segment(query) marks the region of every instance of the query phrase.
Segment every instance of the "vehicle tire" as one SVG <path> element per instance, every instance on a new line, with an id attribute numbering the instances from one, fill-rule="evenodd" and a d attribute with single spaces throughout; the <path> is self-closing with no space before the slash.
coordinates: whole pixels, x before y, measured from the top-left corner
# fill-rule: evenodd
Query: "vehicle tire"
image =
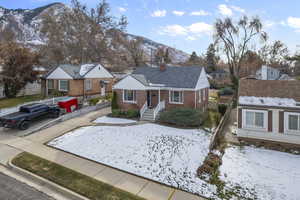
<path id="1" fill-rule="evenodd" d="M 58 111 L 56 111 L 50 114 L 51 118 L 58 118 L 60 116 L 60 112 Z"/>
<path id="2" fill-rule="evenodd" d="M 25 130 L 29 128 L 29 122 L 28 121 L 24 121 L 20 123 L 22 124 L 19 125 L 19 129 L 21 130 Z"/>

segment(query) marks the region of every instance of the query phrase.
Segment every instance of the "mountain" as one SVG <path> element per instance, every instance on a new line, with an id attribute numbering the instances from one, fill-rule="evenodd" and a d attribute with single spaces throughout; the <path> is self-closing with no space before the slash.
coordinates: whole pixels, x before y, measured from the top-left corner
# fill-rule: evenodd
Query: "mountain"
<path id="1" fill-rule="evenodd" d="M 24 44 L 33 48 L 40 45 L 44 45 L 47 39 L 41 34 L 40 30 L 42 26 L 42 17 L 44 13 L 52 12 L 54 13 L 50 13 L 55 16 L 62 12 L 66 6 L 61 3 L 53 3 L 51 4 L 33 9 L 7 9 L 0 6 L 0 29 L 3 29 L 5 27 L 11 30 L 13 30 L 16 35 L 19 42 Z M 169 54 L 171 58 L 173 63 L 178 63 L 186 61 L 190 55 L 182 51 L 154 41 L 144 37 L 138 36 L 131 34 L 125 33 L 124 37 L 131 40 L 138 38 L 143 38 L 142 47 L 145 51 L 146 57 L 150 60 L 151 51 L 153 52 L 159 48 L 169 49 Z"/>

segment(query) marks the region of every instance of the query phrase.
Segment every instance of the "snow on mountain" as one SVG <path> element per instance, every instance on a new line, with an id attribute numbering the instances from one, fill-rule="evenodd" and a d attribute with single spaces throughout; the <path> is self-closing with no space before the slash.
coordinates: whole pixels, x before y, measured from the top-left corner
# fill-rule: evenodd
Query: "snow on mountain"
<path id="1" fill-rule="evenodd" d="M 12 30 L 16 33 L 17 39 L 20 42 L 33 47 L 36 46 L 44 45 L 47 39 L 42 35 L 40 31 L 42 26 L 42 15 L 48 12 L 52 12 L 51 15 L 57 16 L 67 7 L 61 3 L 54 3 L 48 5 L 30 10 L 28 9 L 7 9 L 0 6 L 0 28 L 6 27 Z M 169 49 L 169 54 L 174 64 L 186 61 L 190 55 L 182 51 L 157 42 L 151 40 L 147 38 L 126 33 L 125 36 L 129 39 L 143 38 L 143 42 L 142 46 L 145 51 L 146 57 L 150 58 L 151 52 L 153 52 L 159 48 Z"/>

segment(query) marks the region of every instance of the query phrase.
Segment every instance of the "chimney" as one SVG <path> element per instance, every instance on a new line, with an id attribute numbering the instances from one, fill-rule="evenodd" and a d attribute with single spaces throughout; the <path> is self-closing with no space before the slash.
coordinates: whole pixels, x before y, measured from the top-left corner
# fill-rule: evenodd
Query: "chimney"
<path id="1" fill-rule="evenodd" d="M 166 65 L 163 58 L 162 59 L 162 60 L 160 64 L 160 71 L 162 71 L 162 72 L 166 70 Z"/>

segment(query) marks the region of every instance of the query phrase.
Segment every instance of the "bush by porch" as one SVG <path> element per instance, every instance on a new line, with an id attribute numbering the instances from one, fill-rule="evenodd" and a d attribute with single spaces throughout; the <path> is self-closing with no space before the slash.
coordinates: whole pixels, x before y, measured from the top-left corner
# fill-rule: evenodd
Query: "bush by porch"
<path id="1" fill-rule="evenodd" d="M 177 126 L 190 127 L 198 127 L 202 125 L 203 123 L 207 118 L 207 113 L 203 112 L 202 112 L 199 110 L 188 108 L 175 108 L 170 110 L 169 110 L 161 113 L 158 121 L 161 123 L 163 123 Z"/>

